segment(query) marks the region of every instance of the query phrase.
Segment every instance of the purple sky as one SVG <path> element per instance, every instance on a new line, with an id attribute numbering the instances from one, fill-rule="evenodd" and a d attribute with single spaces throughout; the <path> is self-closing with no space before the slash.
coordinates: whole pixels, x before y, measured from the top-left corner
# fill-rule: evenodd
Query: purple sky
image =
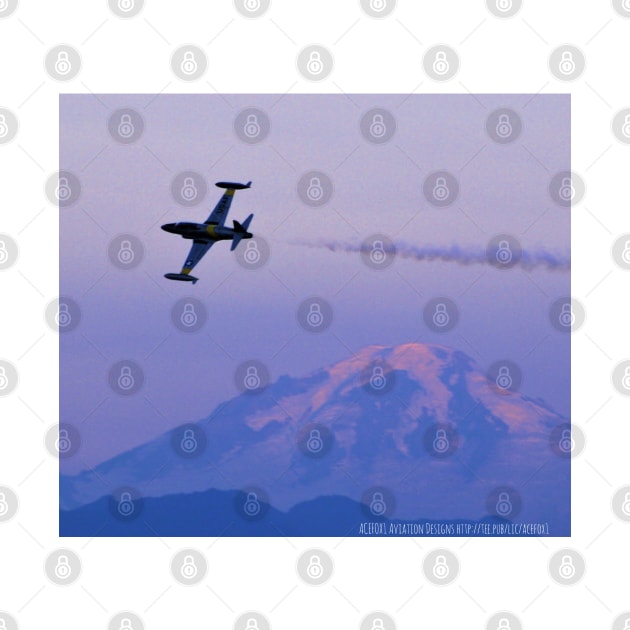
<path id="1" fill-rule="evenodd" d="M 550 200 L 547 184 L 556 172 L 570 169 L 570 99 L 565 95 L 404 96 L 400 95 L 298 95 L 228 96 L 64 95 L 60 103 L 60 168 L 75 172 L 83 189 L 77 204 L 61 209 L 60 293 L 78 301 L 83 317 L 78 329 L 61 335 L 61 421 L 78 425 L 83 441 L 81 457 L 63 461 L 64 472 L 74 472 L 146 441 L 171 427 L 207 416 L 218 403 L 237 394 L 233 374 L 239 362 L 254 358 L 268 365 L 273 380 L 282 374 L 303 375 L 343 358 L 363 346 L 414 341 L 443 343 L 463 350 L 484 367 L 503 357 L 518 363 L 524 371 L 523 394 L 543 398 L 559 412 L 570 416 L 570 336 L 556 331 L 549 325 L 548 308 L 556 298 L 570 295 L 570 273 L 544 271 L 500 271 L 489 267 L 396 260 L 388 270 L 375 272 L 365 266 L 358 255 L 300 247 L 295 240 L 359 240 L 379 232 L 416 245 L 483 246 L 500 231 L 516 235 L 525 249 L 541 247 L 565 255 L 570 250 L 570 214 Z M 162 274 L 180 270 L 190 243 L 159 229 L 162 223 L 181 220 L 204 221 L 222 192 L 212 184 L 217 180 L 253 181 L 252 189 L 236 193 L 228 221 L 256 213 L 250 230 L 268 240 L 272 259 L 259 271 L 240 268 L 226 243 L 217 244 L 195 270 L 199 284 L 168 282 Z M 321 295 L 333 303 L 335 324 L 323 334 L 306 333 L 297 325 L 296 310 L 302 298 Z M 106 384 L 109 365 L 128 357 L 143 365 L 146 380 L 143 389 L 133 397 L 118 397 Z M 459 326 L 447 334 L 432 333 L 422 322 L 423 304 L 440 294 L 454 298 L 461 309 Z M 438 209 L 428 204 L 421 189 L 425 175 L 443 168 L 458 176 L 461 194 L 455 205 Z M 523 119 L 522 135 L 510 145 L 495 145 L 485 133 L 486 116 L 498 107 L 512 107 Z M 261 144 L 243 144 L 233 131 L 233 120 L 240 111 L 252 105 L 269 113 L 272 131 Z M 310 169 L 329 173 L 335 186 L 332 199 L 319 209 L 303 205 L 296 192 L 297 180 Z M 397 132 L 387 144 L 373 145 L 361 138 L 360 116 L 374 106 L 391 110 L 397 121 Z M 170 308 L 183 296 L 193 296 L 205 303 L 209 318 L 202 331 L 186 335 L 171 325 Z M 125 107 L 140 111 L 146 125 L 142 137 L 132 145 L 117 144 L 108 134 L 107 119 L 114 110 Z M 174 176 L 189 168 L 205 175 L 209 192 L 199 205 L 188 208 L 176 204 L 169 189 Z M 144 242 L 144 262 L 132 271 L 121 271 L 107 257 L 107 244 L 120 233 L 133 233 Z"/>

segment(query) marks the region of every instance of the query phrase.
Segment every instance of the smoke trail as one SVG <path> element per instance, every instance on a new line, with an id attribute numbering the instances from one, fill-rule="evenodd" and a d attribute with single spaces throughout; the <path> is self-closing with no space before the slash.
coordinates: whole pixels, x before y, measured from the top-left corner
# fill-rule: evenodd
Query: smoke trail
<path id="1" fill-rule="evenodd" d="M 385 241 L 379 249 L 386 254 L 393 254 L 397 257 L 427 262 L 434 261 L 451 262 L 461 265 L 467 266 L 476 264 L 493 266 L 497 268 L 511 268 L 518 267 L 525 270 L 532 270 L 540 268 L 552 271 L 570 271 L 570 256 L 562 256 L 543 249 L 529 251 L 513 245 L 507 249 L 501 249 L 500 242 L 490 245 L 486 248 L 462 247 L 458 245 L 445 246 L 418 246 L 403 242 L 397 242 L 393 243 Z M 298 241 L 293 243 L 312 248 L 324 248 L 334 252 L 360 253 L 369 257 L 374 251 L 374 240 L 358 244 L 331 240 L 321 240 L 316 242 Z"/>

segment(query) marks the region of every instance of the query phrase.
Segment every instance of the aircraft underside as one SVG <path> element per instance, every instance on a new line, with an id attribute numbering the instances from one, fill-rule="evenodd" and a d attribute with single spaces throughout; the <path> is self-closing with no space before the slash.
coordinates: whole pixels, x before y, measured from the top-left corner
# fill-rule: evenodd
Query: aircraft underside
<path id="1" fill-rule="evenodd" d="M 185 239 L 194 241 L 180 273 L 167 273 L 164 277 L 171 280 L 186 281 L 196 283 L 199 279 L 189 274 L 216 241 L 232 240 L 231 250 L 234 251 L 242 239 L 250 239 L 254 236 L 248 230 L 254 214 L 249 215 L 242 224 L 234 219 L 232 229 L 224 226 L 235 190 L 250 188 L 251 182 L 244 184 L 233 182 L 217 182 L 217 186 L 226 190 L 205 223 L 187 222 L 180 222 L 165 224 L 161 226 L 164 231 L 181 236 Z"/>

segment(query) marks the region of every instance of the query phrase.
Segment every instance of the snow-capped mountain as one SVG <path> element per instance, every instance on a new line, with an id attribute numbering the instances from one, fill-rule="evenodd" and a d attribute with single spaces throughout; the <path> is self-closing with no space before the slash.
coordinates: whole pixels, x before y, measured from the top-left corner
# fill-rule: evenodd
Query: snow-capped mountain
<path id="1" fill-rule="evenodd" d="M 60 478 L 60 502 L 62 510 L 73 510 L 128 487 L 136 497 L 161 497 L 205 492 L 211 489 L 255 494 L 256 500 L 285 513 L 298 504 L 328 496 L 346 497 L 367 507 L 366 518 L 380 515 L 398 519 L 479 519 L 492 515 L 520 521 L 553 523 L 558 535 L 568 535 L 570 516 L 570 458 L 553 442 L 566 437 L 568 421 L 542 403 L 498 385 L 465 353 L 441 345 L 413 343 L 393 347 L 369 346 L 353 356 L 302 378 L 281 377 L 262 391 L 246 392 L 224 403 L 193 426 L 182 427 L 80 474 Z"/>

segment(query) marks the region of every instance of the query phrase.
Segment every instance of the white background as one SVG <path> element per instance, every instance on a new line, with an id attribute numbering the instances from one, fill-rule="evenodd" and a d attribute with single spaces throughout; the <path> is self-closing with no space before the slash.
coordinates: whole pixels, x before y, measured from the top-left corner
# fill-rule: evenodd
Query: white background
<path id="1" fill-rule="evenodd" d="M 0 527 L 0 609 L 10 612 L 23 628 L 104 628 L 119 610 L 134 610 L 149 628 L 229 628 L 244 610 L 263 611 L 275 629 L 355 628 L 370 610 L 385 610 L 395 618 L 398 628 L 483 628 L 495 610 L 510 610 L 529 628 L 610 627 L 616 616 L 630 607 L 627 578 L 630 555 L 627 526 L 611 510 L 612 494 L 630 481 L 628 401 L 614 390 L 610 377 L 613 366 L 630 355 L 626 325 L 628 320 L 627 273 L 615 265 L 610 252 L 613 241 L 629 229 L 627 214 L 627 183 L 630 147 L 619 143 L 610 130 L 613 115 L 630 104 L 625 60 L 630 58 L 630 21 L 616 14 L 610 2 L 528 1 L 513 19 L 497 19 L 480 0 L 400 2 L 393 13 L 380 21 L 366 16 L 358 1 L 272 2 L 270 10 L 257 20 L 244 19 L 227 0 L 211 3 L 148 1 L 139 16 L 125 21 L 112 14 L 106 2 L 21 2 L 15 14 L 0 21 L 0 105 L 15 111 L 21 127 L 12 143 L 0 146 L 0 231 L 18 240 L 19 262 L 1 274 L 0 355 L 19 368 L 19 388 L 0 401 L 0 484 L 14 488 L 21 502 L 17 516 Z M 586 196 L 572 211 L 572 294 L 586 306 L 586 324 L 573 335 L 573 383 L 572 420 L 586 435 L 586 450 L 573 460 L 572 539 L 165 539 L 59 539 L 57 535 L 57 461 L 44 448 L 44 433 L 58 421 L 58 336 L 45 324 L 44 308 L 58 293 L 58 210 L 45 199 L 44 182 L 58 167 L 58 93 L 88 91 L 118 93 L 310 92 L 529 93 L 569 92 L 572 96 L 572 168 L 586 180 Z M 335 561 L 334 576 L 322 587 L 307 586 L 295 573 L 298 554 L 312 545 L 328 549 Z M 443 588 L 429 584 L 422 574 L 422 557 L 439 545 L 456 552 L 462 566 L 457 581 Z M 435 43 L 447 43 L 458 51 L 462 63 L 456 78 L 444 83 L 434 82 L 422 72 L 422 52 Z M 79 580 L 66 588 L 50 583 L 43 570 L 46 555 L 61 545 L 77 550 L 84 566 Z M 200 585 L 186 588 L 173 580 L 168 564 L 178 549 L 190 546 L 205 552 L 209 573 Z M 332 74 L 321 83 L 310 83 L 299 76 L 294 60 L 302 47 L 317 42 L 330 48 L 336 61 Z M 80 75 L 67 84 L 52 81 L 44 69 L 45 52 L 61 42 L 78 48 L 84 61 Z M 549 556 L 562 547 L 576 548 L 586 558 L 586 576 L 575 586 L 560 586 L 548 576 Z M 205 77 L 187 84 L 171 74 L 170 54 L 185 42 L 204 47 L 209 63 Z M 550 73 L 547 63 L 551 51 L 563 42 L 576 45 L 586 54 L 586 72 L 574 82 L 562 83 Z"/>

